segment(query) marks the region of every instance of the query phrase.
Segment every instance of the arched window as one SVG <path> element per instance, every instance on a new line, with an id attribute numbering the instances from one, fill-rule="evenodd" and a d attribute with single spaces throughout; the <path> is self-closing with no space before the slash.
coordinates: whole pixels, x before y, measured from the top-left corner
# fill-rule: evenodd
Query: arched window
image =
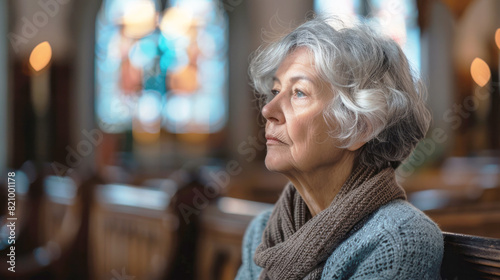
<path id="1" fill-rule="evenodd" d="M 320 0 L 314 0 L 314 6 L 316 13 L 334 15 L 347 22 L 352 19 L 360 19 L 374 22 L 380 26 L 381 30 L 396 41 L 402 48 L 409 60 L 414 70 L 420 71 L 421 60 L 420 29 L 418 25 L 418 11 L 416 5 L 416 1 L 412 0 L 348 0 L 342 1 Z"/>
<path id="2" fill-rule="evenodd" d="M 139 133 L 158 135 L 162 128 L 171 133 L 215 133 L 225 126 L 227 118 L 227 17 L 217 0 L 171 0 L 165 10 L 161 10 L 159 1 L 151 0 L 105 0 L 98 15 L 96 26 L 96 45 L 95 49 L 96 69 L 96 98 L 95 109 L 100 128 L 107 132 L 123 132 L 129 130 Z"/>

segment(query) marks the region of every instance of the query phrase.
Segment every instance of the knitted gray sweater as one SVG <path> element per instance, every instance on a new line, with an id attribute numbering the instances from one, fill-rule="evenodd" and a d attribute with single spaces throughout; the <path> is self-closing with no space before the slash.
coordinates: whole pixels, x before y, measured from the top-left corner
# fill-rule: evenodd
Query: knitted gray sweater
<path id="1" fill-rule="evenodd" d="M 327 260 L 323 270 L 321 279 L 410 279 L 427 280 L 440 279 L 439 273 L 443 252 L 443 239 L 441 231 L 427 216 L 404 200 L 394 200 L 380 208 L 368 218 L 358 230 L 354 230 L 348 236 L 335 250 Z M 253 259 L 254 253 L 261 240 L 263 232 L 272 211 L 266 211 L 255 218 L 251 223 L 246 232 L 243 243 L 242 264 L 238 272 L 236 280 L 243 280 L 258 279 L 262 268 L 256 265 Z"/>

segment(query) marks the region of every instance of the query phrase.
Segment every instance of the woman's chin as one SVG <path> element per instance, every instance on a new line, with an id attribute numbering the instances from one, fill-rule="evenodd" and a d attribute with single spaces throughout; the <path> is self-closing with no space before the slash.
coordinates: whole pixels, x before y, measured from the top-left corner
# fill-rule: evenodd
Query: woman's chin
<path id="1" fill-rule="evenodd" d="M 282 172 L 286 170 L 286 168 L 285 164 L 281 160 L 268 156 L 266 156 L 265 163 L 266 168 L 270 171 L 277 172 Z"/>

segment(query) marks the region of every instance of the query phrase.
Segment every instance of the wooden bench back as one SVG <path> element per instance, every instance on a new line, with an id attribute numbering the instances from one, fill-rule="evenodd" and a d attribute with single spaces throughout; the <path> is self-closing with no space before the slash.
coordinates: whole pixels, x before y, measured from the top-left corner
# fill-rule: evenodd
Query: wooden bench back
<path id="1" fill-rule="evenodd" d="M 108 185 L 98 185 L 96 193 L 96 200 L 91 210 L 90 225 L 90 251 L 91 279 L 104 280 L 115 278 L 132 279 L 146 279 L 150 280 L 163 279 L 172 261 L 176 237 L 175 232 L 178 226 L 178 220 L 169 207 L 170 195 L 161 190 L 137 186 L 110 184 Z"/>
<path id="2" fill-rule="evenodd" d="M 274 206 L 270 204 L 227 197 L 221 197 L 207 207 L 203 212 L 201 219 L 197 267 L 197 280 L 230 280 L 234 279 L 241 264 L 241 252 L 243 237 L 246 229 L 253 218 L 260 213 Z"/>
<path id="3" fill-rule="evenodd" d="M 445 246 L 443 262 L 441 268 L 441 276 L 443 280 L 454 280 L 500 279 L 500 239 L 489 238 L 445 232 L 444 237 Z"/>

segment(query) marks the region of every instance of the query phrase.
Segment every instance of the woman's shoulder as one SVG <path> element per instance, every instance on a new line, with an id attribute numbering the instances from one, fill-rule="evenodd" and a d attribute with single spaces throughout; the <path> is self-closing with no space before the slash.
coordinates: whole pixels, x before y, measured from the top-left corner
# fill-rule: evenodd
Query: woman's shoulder
<path id="1" fill-rule="evenodd" d="M 377 231 L 390 237 L 394 246 L 407 250 L 412 250 L 416 252 L 425 250 L 427 253 L 438 254 L 442 254 L 443 246 L 443 236 L 441 231 L 438 226 L 424 213 L 405 200 L 395 200 L 383 206 L 373 214 L 372 218 L 366 223 L 366 227 L 374 232 Z"/>
<path id="2" fill-rule="evenodd" d="M 438 226 L 424 213 L 405 200 L 397 199 L 381 207 L 375 212 L 370 220 L 376 221 L 378 223 L 384 221 L 385 228 L 398 231 L 404 228 L 404 229 L 427 230 L 436 233 L 441 240 L 442 238 L 442 234 Z"/>
<path id="3" fill-rule="evenodd" d="M 443 237 L 439 227 L 422 212 L 405 200 L 395 200 L 381 207 L 370 216 L 359 229 L 352 233 L 333 253 L 327 261 L 323 275 L 325 279 L 340 279 L 346 275 L 351 275 L 353 279 L 361 279 L 376 278 L 383 275 L 387 279 L 434 279 L 438 278 L 443 251 Z"/>

